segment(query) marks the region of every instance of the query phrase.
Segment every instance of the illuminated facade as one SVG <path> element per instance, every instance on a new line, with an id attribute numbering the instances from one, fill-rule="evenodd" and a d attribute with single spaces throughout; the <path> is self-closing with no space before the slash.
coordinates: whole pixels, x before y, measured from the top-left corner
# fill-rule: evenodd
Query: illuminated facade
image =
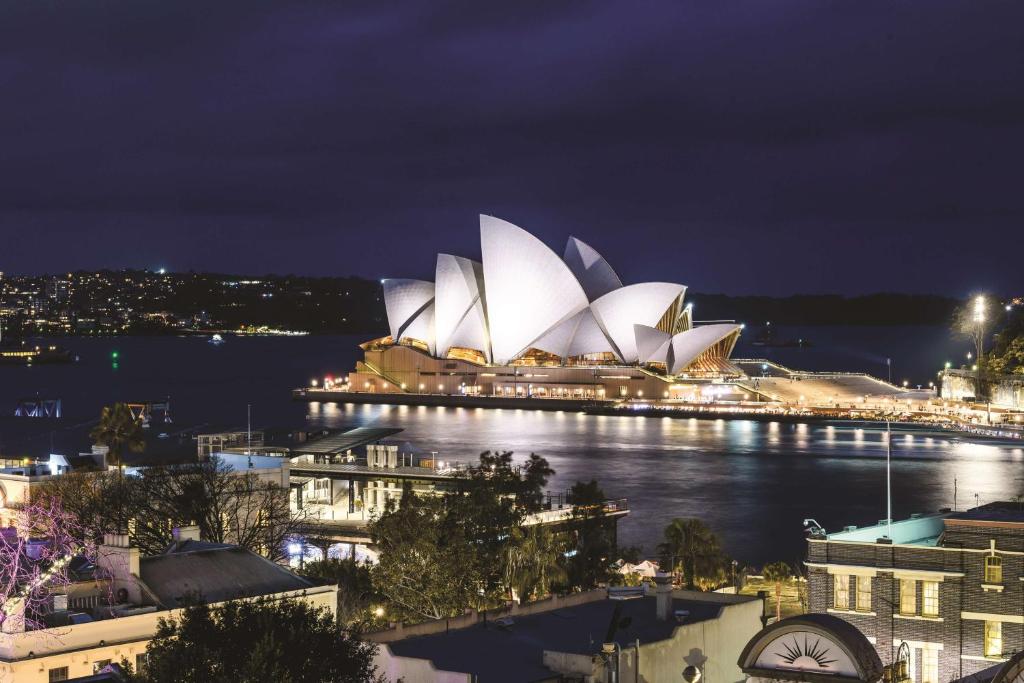
<path id="1" fill-rule="evenodd" d="M 908 659 L 909 679 L 915 683 L 941 683 L 977 673 L 1005 663 L 1024 648 L 1024 511 L 1018 502 L 994 502 L 965 511 L 913 516 L 909 519 L 828 533 L 815 526 L 808 537 L 807 572 L 810 612 L 833 614 L 858 628 L 874 646 L 884 664 L 890 664 L 902 649 Z"/>
<path id="2" fill-rule="evenodd" d="M 571 237 L 562 258 L 534 236 L 513 224 L 488 216 L 480 216 L 482 263 L 447 254 L 438 254 L 434 282 L 408 279 L 387 279 L 382 282 L 390 335 L 364 344 L 365 357 L 346 380 L 350 391 L 469 394 L 590 399 L 646 396 L 656 398 L 689 396 L 699 383 L 743 375 L 729 360 L 742 326 L 733 323 L 696 326 L 684 301 L 685 285 L 661 282 L 624 285 L 607 261 L 588 244 Z"/>

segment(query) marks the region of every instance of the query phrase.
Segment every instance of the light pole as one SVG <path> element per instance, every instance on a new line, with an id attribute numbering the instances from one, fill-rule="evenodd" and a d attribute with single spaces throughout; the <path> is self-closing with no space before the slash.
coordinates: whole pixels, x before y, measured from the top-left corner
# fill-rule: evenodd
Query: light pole
<path id="1" fill-rule="evenodd" d="M 975 337 L 977 361 L 977 389 L 976 394 L 979 399 L 983 397 L 982 376 L 982 369 L 984 338 L 984 324 L 985 320 L 986 304 L 984 296 L 979 295 L 974 302 L 974 311 L 973 320 L 975 324 Z"/>

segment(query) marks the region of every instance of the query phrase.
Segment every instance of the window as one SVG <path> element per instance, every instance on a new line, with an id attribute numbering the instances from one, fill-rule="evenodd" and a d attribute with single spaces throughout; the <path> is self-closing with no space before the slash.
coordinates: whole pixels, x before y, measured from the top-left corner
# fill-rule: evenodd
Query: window
<path id="1" fill-rule="evenodd" d="M 916 614 L 916 587 L 917 581 L 910 579 L 900 579 L 900 603 L 899 608 L 900 614 L 907 615 L 912 615 Z"/>
<path id="2" fill-rule="evenodd" d="M 52 668 L 48 670 L 48 679 L 50 683 L 53 683 L 61 681 L 66 681 L 69 679 L 68 668 L 69 667 L 65 666 L 64 667 Z"/>
<path id="3" fill-rule="evenodd" d="M 856 591 L 856 610 L 870 612 L 872 607 L 871 592 L 871 578 L 867 576 L 857 576 L 855 585 Z"/>
<path id="4" fill-rule="evenodd" d="M 1002 657 L 1002 635 L 1001 622 L 997 621 L 986 621 L 984 625 L 984 655 L 987 657 Z"/>
<path id="5" fill-rule="evenodd" d="M 136 655 L 135 660 L 135 673 L 138 674 L 144 672 L 148 663 L 148 653 L 141 653 Z"/>
<path id="6" fill-rule="evenodd" d="M 847 575 L 834 575 L 834 607 L 837 609 L 849 609 L 849 581 L 850 577 Z"/>
<path id="7" fill-rule="evenodd" d="M 939 683 L 938 656 L 939 650 L 931 648 L 924 648 L 922 652 L 921 683 Z"/>
<path id="8" fill-rule="evenodd" d="M 922 615 L 930 617 L 938 617 L 939 613 L 939 586 L 938 582 L 930 581 L 924 581 L 922 584 Z"/>
<path id="9" fill-rule="evenodd" d="M 996 556 L 985 557 L 984 576 L 984 582 L 990 584 L 1002 584 L 1002 573 L 1001 558 Z"/>
<path id="10" fill-rule="evenodd" d="M 98 660 L 93 663 L 93 674 L 97 674 L 101 672 L 105 666 L 110 665 L 111 661 L 110 659 L 105 659 L 101 660 Z"/>

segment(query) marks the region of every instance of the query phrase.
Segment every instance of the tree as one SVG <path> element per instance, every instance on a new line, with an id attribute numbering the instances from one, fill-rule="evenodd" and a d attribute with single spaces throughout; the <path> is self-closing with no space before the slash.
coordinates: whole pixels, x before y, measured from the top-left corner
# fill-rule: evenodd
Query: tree
<path id="1" fill-rule="evenodd" d="M 445 496 L 446 522 L 450 527 L 459 527 L 459 534 L 473 541 L 474 564 L 485 604 L 497 602 L 509 593 L 509 587 L 503 575 L 503 564 L 512 531 L 523 525 L 527 516 L 540 510 L 543 502 L 543 489 L 553 472 L 545 458 L 533 454 L 520 466 L 514 465 L 512 452 L 493 453 L 489 451 L 480 455 L 479 463 L 457 476 L 454 490 Z"/>
<path id="2" fill-rule="evenodd" d="M 376 646 L 358 641 L 339 625 L 328 610 L 314 608 L 305 602 L 289 600 L 274 601 L 264 599 L 253 601 L 234 601 L 212 608 L 207 605 L 198 605 L 186 608 L 178 619 L 161 619 L 154 637 L 147 647 L 148 661 L 144 670 L 131 675 L 131 680 L 140 683 L 256 683 L 266 681 L 286 681 L 290 683 L 360 683 L 379 680 L 373 662 Z"/>
<path id="3" fill-rule="evenodd" d="M 44 506 L 59 504 L 76 522 L 75 526 L 82 542 L 100 543 L 104 533 L 130 529 L 138 507 L 136 482 L 133 477 L 123 477 L 118 473 L 104 471 L 90 472 L 72 471 L 49 479 L 41 484 L 32 494 L 32 501 Z"/>
<path id="4" fill-rule="evenodd" d="M 372 538 L 379 551 L 379 562 L 371 571 L 373 583 L 389 603 L 389 613 L 401 620 L 440 619 L 459 615 L 468 607 L 479 604 L 479 591 L 482 581 L 473 541 L 466 533 L 466 525 L 449 516 L 445 498 L 436 496 L 417 496 L 407 483 L 399 503 L 389 499 L 383 513 L 369 525 Z"/>
<path id="5" fill-rule="evenodd" d="M 519 602 L 527 602 L 535 594 L 544 595 L 553 585 L 564 581 L 567 576 L 562 560 L 563 556 L 563 546 L 550 529 L 537 525 L 526 527 L 517 527 L 512 530 L 508 541 L 505 546 L 503 562 L 504 581 L 511 599 L 513 591 L 518 594 Z"/>
<path id="6" fill-rule="evenodd" d="M 33 495 L 39 500 L 59 500 L 76 519 L 83 536 L 99 542 L 105 532 L 126 530 L 135 546 L 145 554 L 159 554 L 171 543 L 174 526 L 197 524 L 203 540 L 238 545 L 276 561 L 285 558 L 288 538 L 295 534 L 305 518 L 304 513 L 290 512 L 287 490 L 276 483 L 263 480 L 251 472 L 237 472 L 215 457 L 203 462 L 184 465 L 146 467 L 133 477 L 103 472 L 69 473 L 49 480 Z"/>
<path id="7" fill-rule="evenodd" d="M 326 559 L 309 563 L 300 571 L 304 575 L 339 585 L 336 614 L 339 622 L 344 625 L 362 625 L 375 620 L 376 615 L 371 612 L 372 607 L 380 598 L 373 586 L 371 574 L 371 565 L 355 561 L 354 556 L 346 559 Z"/>
<path id="8" fill-rule="evenodd" d="M 38 630 L 57 625 L 46 621 L 52 610 L 53 595 L 66 593 L 72 581 L 70 569 L 75 557 L 81 557 L 87 561 L 95 561 L 95 546 L 82 544 L 75 519 L 64 511 L 58 500 L 42 503 L 31 503 L 17 511 L 14 520 L 14 533 L 0 534 L 0 630 L 8 634 L 28 629 Z"/>
<path id="9" fill-rule="evenodd" d="M 573 505 L 572 520 L 572 543 L 567 567 L 568 581 L 572 587 L 585 590 L 607 581 L 613 573 L 613 563 L 616 552 L 616 542 L 613 524 L 609 524 L 605 511 L 606 495 L 594 479 L 587 482 L 577 481 L 569 491 L 568 502 Z"/>
<path id="10" fill-rule="evenodd" d="M 178 524 L 197 524 L 203 540 L 237 545 L 277 561 L 286 557 L 287 540 L 297 532 L 305 518 L 303 513 L 294 513 L 290 510 L 287 489 L 274 482 L 268 482 L 252 472 L 237 472 L 215 456 L 203 462 L 185 465 L 147 468 L 141 472 L 138 482 L 140 504 L 136 512 L 135 534 L 141 547 L 163 548 L 171 541 L 169 519 Z"/>
<path id="11" fill-rule="evenodd" d="M 695 518 L 675 518 L 666 527 L 663 533 L 665 539 L 658 547 L 663 559 L 663 566 L 671 566 L 674 572 L 679 565 L 681 567 L 686 588 L 693 591 L 701 579 L 714 579 L 722 569 L 724 557 L 721 551 L 718 538 L 704 522 Z"/>
<path id="12" fill-rule="evenodd" d="M 764 581 L 774 584 L 776 599 L 776 620 L 778 621 L 781 617 L 781 598 L 782 586 L 784 582 L 788 582 L 792 576 L 792 569 L 787 563 L 779 561 L 766 565 L 763 570 Z"/>
<path id="13" fill-rule="evenodd" d="M 99 423 L 90 431 L 90 436 L 97 445 L 108 447 L 107 462 L 111 462 L 118 467 L 119 472 L 123 472 L 123 457 L 126 450 L 137 453 L 143 451 L 145 447 L 145 442 L 141 419 L 136 419 L 127 405 L 122 403 L 118 403 L 111 406 L 106 406 L 102 409 Z"/>

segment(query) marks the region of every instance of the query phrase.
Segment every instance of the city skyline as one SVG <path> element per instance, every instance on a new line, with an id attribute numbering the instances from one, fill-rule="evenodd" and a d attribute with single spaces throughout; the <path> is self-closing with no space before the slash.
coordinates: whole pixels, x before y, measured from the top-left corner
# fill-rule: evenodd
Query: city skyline
<path id="1" fill-rule="evenodd" d="M 702 290 L 735 294 L 930 292 L 964 297 L 979 290 L 1015 295 L 1014 250 L 995 247 L 1014 238 L 1024 207 L 1012 183 L 1024 136 L 1020 82 L 1019 6 L 933 3 L 924 9 L 751 4 L 729 7 L 591 5 L 461 9 L 449 5 L 363 9 L 328 5 L 238 10 L 231 6 L 107 6 L 88 3 L 51 12 L 36 4 L 3 9 L 0 81 L 16 106 L 0 113 L 9 137 L 0 185 L 0 271 L 36 273 L 110 267 L 382 277 L 395 272 L 428 277 L 434 252 L 473 244 L 472 220 L 479 213 L 505 216 L 554 245 L 580 233 L 602 254 L 628 249 L 645 255 L 619 265 L 624 279 L 702 282 Z M 755 244 L 758 257 L 735 257 Z"/>

